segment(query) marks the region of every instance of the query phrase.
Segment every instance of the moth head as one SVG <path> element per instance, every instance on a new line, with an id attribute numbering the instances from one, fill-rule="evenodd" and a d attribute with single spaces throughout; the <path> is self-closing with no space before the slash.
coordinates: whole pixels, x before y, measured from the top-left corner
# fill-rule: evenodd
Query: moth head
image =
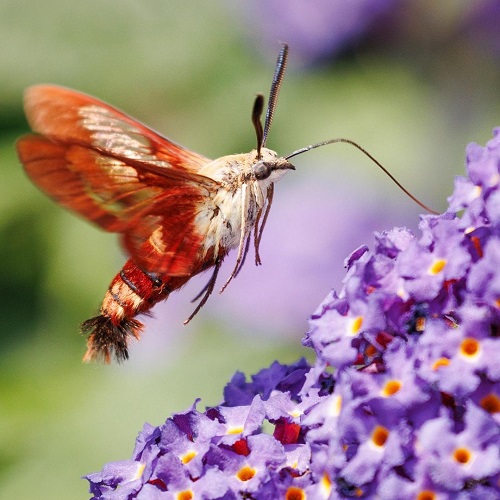
<path id="1" fill-rule="evenodd" d="M 289 170 L 295 170 L 294 166 L 284 158 L 280 157 L 273 151 L 266 148 L 261 148 L 260 156 L 253 165 L 252 169 L 255 180 L 259 182 L 267 185 L 275 182 L 279 179 Z"/>

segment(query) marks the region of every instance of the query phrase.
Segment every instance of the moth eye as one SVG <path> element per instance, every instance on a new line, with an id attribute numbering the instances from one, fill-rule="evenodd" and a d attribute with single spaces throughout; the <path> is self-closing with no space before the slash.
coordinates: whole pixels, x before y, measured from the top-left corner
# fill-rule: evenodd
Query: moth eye
<path id="1" fill-rule="evenodd" d="M 262 162 L 260 162 L 255 165 L 254 170 L 254 174 L 256 179 L 259 180 L 263 180 L 269 177 L 271 173 L 271 167 L 268 163 Z"/>

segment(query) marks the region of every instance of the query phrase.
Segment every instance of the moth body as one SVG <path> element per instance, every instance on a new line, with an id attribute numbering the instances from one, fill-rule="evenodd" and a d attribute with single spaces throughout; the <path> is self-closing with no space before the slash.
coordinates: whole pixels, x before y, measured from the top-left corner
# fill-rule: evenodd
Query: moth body
<path id="1" fill-rule="evenodd" d="M 25 91 L 25 113 L 34 133 L 20 138 L 17 143 L 18 154 L 27 174 L 38 187 L 62 206 L 71 210 L 105 230 L 120 234 L 123 246 L 130 258 L 109 285 L 98 315 L 82 323 L 82 330 L 88 335 L 85 362 L 101 357 L 108 363 L 113 355 L 120 361 L 128 358 L 128 341 L 130 337 L 139 338 L 143 325 L 136 318 L 137 314 L 148 313 L 153 306 L 181 287 L 192 277 L 212 267 L 213 272 L 189 321 L 205 303 L 213 290 L 222 261 L 231 249 L 237 248 L 236 264 L 222 290 L 241 269 L 253 238 L 256 264 L 260 264 L 259 247 L 263 229 L 272 203 L 274 184 L 286 171 L 295 168 L 287 160 L 265 146 L 287 58 L 287 46 L 283 45 L 279 56 L 271 89 L 264 128 L 261 122 L 264 98 L 259 93 L 254 102 L 252 120 L 257 136 L 257 148 L 247 153 L 224 156 L 213 161 L 178 145 L 115 108 L 91 96 L 56 85 L 34 85 Z"/>
<path id="2" fill-rule="evenodd" d="M 199 173 L 208 177 L 217 182 L 219 186 L 211 201 L 213 205 L 211 213 L 202 212 L 198 223 L 203 226 L 202 218 L 208 218 L 204 243 L 207 250 L 213 247 L 217 256 L 222 247 L 225 251 L 239 247 L 243 235 L 247 237 L 255 224 L 258 215 L 263 210 L 268 199 L 270 186 L 280 178 L 290 169 L 294 168 L 290 163 L 279 157 L 277 153 L 267 148 L 262 148 L 260 158 L 256 150 L 246 153 L 229 155 L 216 159 L 200 169 Z M 257 179 L 255 173 L 255 166 L 262 164 L 268 165 L 270 174 L 262 179 Z"/>

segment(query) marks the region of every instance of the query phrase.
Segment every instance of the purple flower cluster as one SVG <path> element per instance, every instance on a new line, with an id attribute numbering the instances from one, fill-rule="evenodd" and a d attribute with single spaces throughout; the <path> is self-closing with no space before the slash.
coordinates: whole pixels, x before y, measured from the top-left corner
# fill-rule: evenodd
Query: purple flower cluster
<path id="1" fill-rule="evenodd" d="M 486 147 L 471 144 L 467 151 L 468 178 L 457 178 L 447 213 L 439 216 L 422 216 L 420 238 L 405 229 L 395 229 L 376 235 L 375 251 L 360 247 L 346 260 L 347 273 L 341 293 L 331 292 L 312 316 L 304 344 L 313 348 L 317 357 L 313 367 L 302 360 L 288 367 L 276 362 L 248 380 L 238 372 L 224 389 L 224 402 L 201 413 L 194 407 L 174 415 L 158 428 L 145 424 L 130 460 L 107 464 L 101 472 L 87 475 L 93 499 L 277 499 L 295 500 L 336 498 L 447 499 L 500 499 L 500 127 Z"/>

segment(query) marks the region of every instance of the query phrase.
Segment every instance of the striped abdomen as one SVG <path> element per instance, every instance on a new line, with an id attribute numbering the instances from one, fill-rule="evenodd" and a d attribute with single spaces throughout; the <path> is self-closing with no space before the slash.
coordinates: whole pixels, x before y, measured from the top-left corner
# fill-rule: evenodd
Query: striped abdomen
<path id="1" fill-rule="evenodd" d="M 143 324 L 134 318 L 138 314 L 147 312 L 158 302 L 167 298 L 171 292 L 181 287 L 189 280 L 191 276 L 174 277 L 145 272 L 136 265 L 130 258 L 112 281 L 107 291 L 100 310 L 100 315 L 85 321 L 82 325 L 82 331 L 88 335 L 87 346 L 87 351 L 83 359 L 86 363 L 102 356 L 105 362 L 110 362 L 112 352 L 119 362 L 128 358 L 127 342 L 129 337 L 139 338 L 143 328 Z"/>

